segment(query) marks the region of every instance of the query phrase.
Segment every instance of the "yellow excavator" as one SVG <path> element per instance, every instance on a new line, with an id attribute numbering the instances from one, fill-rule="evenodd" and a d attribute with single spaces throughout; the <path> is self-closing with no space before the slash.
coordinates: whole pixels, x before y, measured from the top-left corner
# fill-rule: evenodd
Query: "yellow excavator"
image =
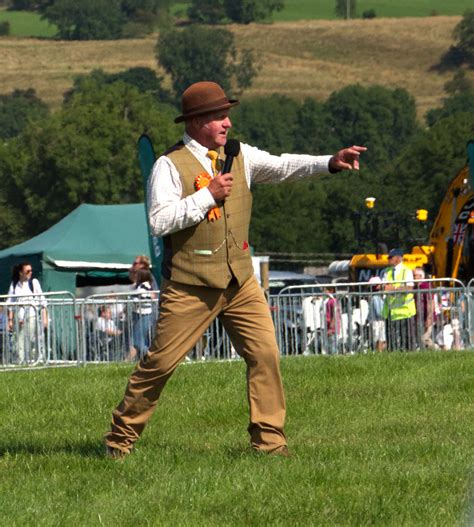
<path id="1" fill-rule="evenodd" d="M 439 278 L 446 277 L 458 278 L 467 284 L 474 276 L 474 141 L 469 141 L 467 146 L 468 160 L 466 165 L 454 178 L 450 183 L 430 233 L 428 245 L 414 246 L 410 253 L 404 254 L 403 261 L 409 268 L 421 267 L 425 268 L 431 276 Z M 341 275 L 348 271 L 350 282 L 366 282 L 373 276 L 382 274 L 388 265 L 388 254 L 380 252 L 382 254 L 355 254 L 349 262 L 333 262 L 329 267 L 328 273 L 334 276 Z M 427 221 L 427 210 L 418 210 L 416 216 L 419 221 Z M 366 198 L 366 204 L 369 208 L 373 207 L 375 198 Z"/>
<path id="2" fill-rule="evenodd" d="M 430 235 L 430 245 L 432 249 L 430 260 L 432 274 L 436 277 L 455 277 L 466 283 L 474 277 L 474 141 L 470 141 L 467 148 L 468 152 L 468 163 L 455 177 L 451 182 L 441 205 Z"/>

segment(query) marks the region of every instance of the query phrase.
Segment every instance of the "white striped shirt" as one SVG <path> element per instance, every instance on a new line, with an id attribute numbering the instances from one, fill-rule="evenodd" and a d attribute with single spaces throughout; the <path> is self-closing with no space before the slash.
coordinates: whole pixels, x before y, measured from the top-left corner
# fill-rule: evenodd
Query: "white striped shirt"
<path id="1" fill-rule="evenodd" d="M 30 286 L 30 280 L 18 281 L 14 286 L 13 281 L 10 285 L 6 302 L 8 304 L 18 303 L 20 306 L 17 311 L 18 320 L 22 321 L 26 318 L 35 316 L 36 312 L 34 306 L 39 306 L 46 307 L 46 298 L 42 295 L 43 291 L 39 282 L 35 277 L 31 281 L 31 288 Z"/>
<path id="2" fill-rule="evenodd" d="M 175 166 L 169 158 L 163 155 L 156 161 L 149 179 L 147 196 L 148 202 L 149 220 L 152 232 L 156 236 L 162 236 L 185 229 L 203 220 L 210 208 L 215 207 L 216 203 L 209 190 L 204 188 L 182 199 L 182 187 L 179 174 Z M 287 181 L 295 181 L 319 174 L 325 174 L 329 173 L 328 165 L 332 155 L 318 156 L 291 154 L 272 155 L 267 152 L 243 143 L 240 144 L 243 156 L 245 174 L 249 189 L 253 183 L 277 183 Z M 208 149 L 193 139 L 185 133 L 182 139 L 185 145 L 197 159 L 208 173 L 212 174 L 211 160 L 207 156 Z"/>
<path id="3" fill-rule="evenodd" d="M 137 313 L 139 315 L 150 315 L 152 312 L 152 295 L 151 293 L 152 289 L 152 285 L 148 281 L 138 284 L 134 284 L 133 291 L 140 294 L 134 304 L 133 312 Z"/>

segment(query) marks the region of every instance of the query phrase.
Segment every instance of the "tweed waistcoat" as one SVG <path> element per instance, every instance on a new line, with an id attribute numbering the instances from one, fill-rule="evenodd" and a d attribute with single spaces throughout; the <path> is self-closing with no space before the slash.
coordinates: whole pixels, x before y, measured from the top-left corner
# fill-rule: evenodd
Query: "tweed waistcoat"
<path id="1" fill-rule="evenodd" d="M 225 199 L 225 203 L 218 203 L 221 216 L 216 222 L 209 222 L 207 217 L 195 225 L 164 237 L 164 253 L 162 273 L 165 278 L 185 284 L 225 289 L 234 276 L 240 285 L 254 274 L 248 242 L 248 236 L 252 204 L 252 196 L 245 178 L 243 158 L 240 152 L 232 165 L 233 184 L 230 196 Z M 196 192 L 194 185 L 196 177 L 205 170 L 189 149 L 180 141 L 166 153 L 179 172 L 182 185 L 182 199 Z M 219 149 L 219 159 L 222 167 L 224 158 L 223 149 Z"/>

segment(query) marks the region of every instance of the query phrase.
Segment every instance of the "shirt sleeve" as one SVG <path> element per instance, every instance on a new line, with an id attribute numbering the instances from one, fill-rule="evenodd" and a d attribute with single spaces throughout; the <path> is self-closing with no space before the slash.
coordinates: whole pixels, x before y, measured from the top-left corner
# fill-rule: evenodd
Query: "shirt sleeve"
<path id="1" fill-rule="evenodd" d="M 414 287 L 414 279 L 412 270 L 409 268 L 405 268 L 405 273 L 404 278 L 408 287 Z"/>
<path id="2" fill-rule="evenodd" d="M 156 236 L 164 236 L 185 229 L 202 221 L 207 213 L 216 203 L 209 190 L 204 188 L 182 199 L 182 187 L 179 174 L 173 162 L 166 156 L 162 156 L 156 161 L 149 179 L 147 193 L 149 222 L 152 234 Z M 252 146 L 241 143 L 242 154 L 244 158 L 244 167 L 247 184 L 250 188 L 253 183 L 276 183 L 286 181 L 294 181 L 320 174 L 328 174 L 331 155 L 323 156 L 317 156 L 290 154 L 284 154 L 276 156 Z"/>
<path id="3" fill-rule="evenodd" d="M 8 294 L 8 298 L 7 296 L 6 303 L 9 304 L 14 303 L 16 300 L 15 293 L 13 285 L 13 282 L 12 282 L 9 287 Z"/>
<path id="4" fill-rule="evenodd" d="M 170 159 L 166 156 L 162 156 L 156 161 L 149 179 L 147 192 L 149 221 L 152 233 L 156 236 L 162 236 L 182 230 L 203 220 L 209 209 L 216 205 L 215 201 L 208 189 L 204 188 L 182 199 L 182 186 L 178 171 Z"/>
<path id="5" fill-rule="evenodd" d="M 249 186 L 254 183 L 277 183 L 287 181 L 295 181 L 321 174 L 329 174 L 329 162 L 332 155 L 317 156 L 298 154 L 284 154 L 277 156 L 241 142 L 241 147 L 243 156 L 246 175 Z"/>
<path id="6" fill-rule="evenodd" d="M 41 286 L 39 282 L 36 278 L 33 278 L 32 283 L 33 288 L 33 292 L 36 294 L 42 294 L 43 292 Z"/>

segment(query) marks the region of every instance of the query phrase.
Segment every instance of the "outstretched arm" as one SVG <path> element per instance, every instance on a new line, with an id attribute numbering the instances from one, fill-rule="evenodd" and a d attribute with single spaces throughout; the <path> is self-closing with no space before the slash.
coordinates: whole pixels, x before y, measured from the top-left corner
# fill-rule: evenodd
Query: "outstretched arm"
<path id="1" fill-rule="evenodd" d="M 359 169 L 359 154 L 368 148 L 361 146 L 354 146 L 340 150 L 334 155 L 323 155 L 315 156 L 303 154 L 284 154 L 277 156 L 241 142 L 241 148 L 244 158 L 246 178 L 249 186 L 253 183 L 279 183 L 285 181 L 295 181 L 319 175 L 338 172 L 347 169 Z"/>

